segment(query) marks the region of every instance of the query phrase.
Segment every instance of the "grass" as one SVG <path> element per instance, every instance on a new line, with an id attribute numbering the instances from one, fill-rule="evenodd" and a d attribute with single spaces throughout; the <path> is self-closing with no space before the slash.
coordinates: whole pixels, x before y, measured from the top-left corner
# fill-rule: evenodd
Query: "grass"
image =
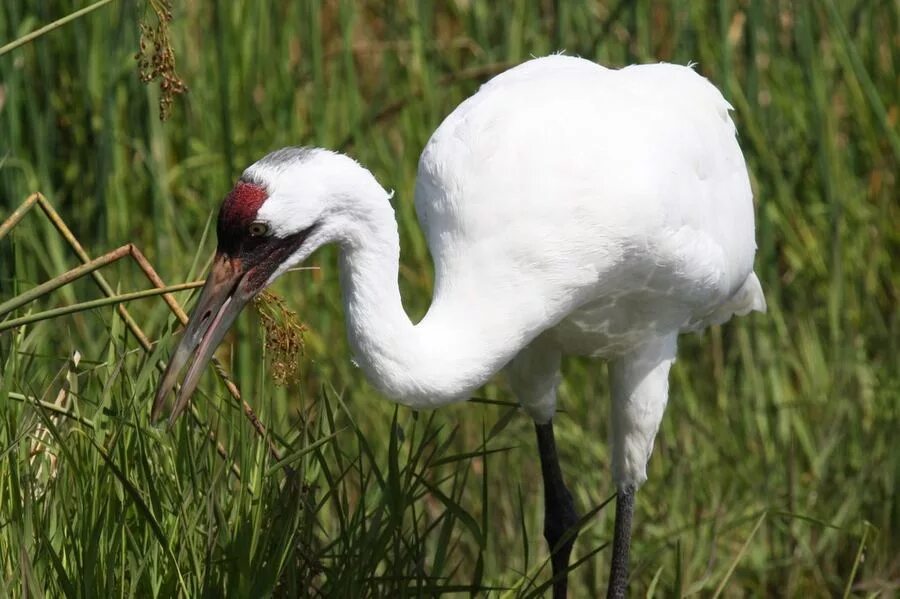
<path id="1" fill-rule="evenodd" d="M 900 467 L 900 370 L 898 302 L 900 119 L 898 12 L 890 1 L 743 2 L 474 2 L 183 2 L 170 25 L 178 72 L 190 90 L 172 104 L 170 121 L 158 120 L 159 89 L 138 80 L 138 20 L 154 23 L 154 13 L 144 4 L 117 0 L 0 56 L 0 203 L 6 216 L 33 191 L 43 191 L 94 258 L 126 243 L 137 244 L 169 285 L 197 280 L 214 245 L 207 228 L 217 204 L 244 166 L 271 149 L 294 143 L 344 149 L 372 169 L 384 186 L 395 189 L 402 248 L 401 287 L 411 315 L 422 316 L 430 298 L 430 262 L 411 206 L 416 157 L 439 121 L 492 74 L 529 57 L 563 49 L 614 66 L 640 61 L 695 62 L 732 102 L 757 201 L 758 269 L 771 310 L 682 340 L 668 411 L 637 503 L 633 552 L 633 595 L 801 595 L 891 596 L 900 588 L 900 508 L 895 489 Z M 371 389 L 348 360 L 333 249 L 314 258 L 321 270 L 292 273 L 275 288 L 307 326 L 299 382 L 274 386 L 258 316 L 248 314 L 219 354 L 292 469 L 277 466 L 221 383 L 210 374 L 197 399 L 198 419 L 165 431 L 147 424 L 157 362 L 173 345 L 174 320 L 160 298 L 135 299 L 127 308 L 156 344 L 145 353 L 110 304 L 0 332 L 0 593 L 11 596 L 321 595 L 353 596 L 540 595 L 550 574 L 541 529 L 540 477 L 530 422 L 516 410 L 502 378 L 481 391 L 486 400 L 423 414 L 396 408 Z M 563 469 L 582 513 L 598 508 L 575 544 L 572 596 L 590 596 L 605 588 L 613 510 L 601 505 L 610 495 L 606 370 L 592 361 L 567 361 L 557 431 Z M 0 242 L 0 304 L 80 263 L 49 223 L 34 212 Z M 11 1 L 0 6 L 0 47 L 92 3 Z M 100 298 L 96 283 L 85 277 L 17 310 L 10 318 Z M 116 294 L 148 288 L 143 273 L 123 261 L 102 270 Z M 227 459 L 207 439 L 206 426 L 214 430 Z"/>

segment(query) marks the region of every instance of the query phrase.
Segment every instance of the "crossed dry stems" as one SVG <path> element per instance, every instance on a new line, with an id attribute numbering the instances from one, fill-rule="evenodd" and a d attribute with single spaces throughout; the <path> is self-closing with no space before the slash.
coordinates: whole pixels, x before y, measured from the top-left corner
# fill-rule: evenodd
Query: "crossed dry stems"
<path id="1" fill-rule="evenodd" d="M 0 332 L 33 322 L 104 305 L 116 304 L 119 315 L 145 352 L 151 352 L 153 344 L 130 314 L 124 304 L 132 299 L 160 295 L 173 313 L 184 326 L 189 318 L 171 292 L 200 287 L 204 281 L 198 281 L 167 287 L 144 255 L 134 244 L 127 244 L 92 260 L 78 240 L 46 198 L 40 192 L 30 195 L 0 226 L 0 241 L 4 238 L 34 206 L 38 206 L 61 236 L 75 252 L 82 264 L 0 304 L 0 319 L 20 307 L 52 291 L 86 275 L 90 275 L 104 294 L 105 298 L 77 304 L 0 322 Z M 126 257 L 133 258 L 155 289 L 117 295 L 98 269 Z M 277 462 L 281 462 L 282 456 L 266 428 L 249 405 L 242 398 L 240 392 L 218 359 L 213 358 L 214 371 L 222 380 L 231 396 L 242 405 L 243 411 L 258 435 L 266 441 L 271 456 Z M 195 406 L 191 405 L 190 412 L 193 420 L 206 430 L 208 438 L 215 444 L 218 453 L 226 462 L 230 462 L 232 472 L 240 479 L 240 468 L 229 458 L 225 447 L 219 442 L 213 429 L 204 425 Z M 166 364 L 160 359 L 156 365 L 160 372 L 164 371 Z M 41 405 L 45 402 L 22 396 L 24 400 Z M 56 414 L 68 415 L 68 409 L 55 410 Z M 291 315 L 284 313 L 285 318 L 290 319 Z"/>

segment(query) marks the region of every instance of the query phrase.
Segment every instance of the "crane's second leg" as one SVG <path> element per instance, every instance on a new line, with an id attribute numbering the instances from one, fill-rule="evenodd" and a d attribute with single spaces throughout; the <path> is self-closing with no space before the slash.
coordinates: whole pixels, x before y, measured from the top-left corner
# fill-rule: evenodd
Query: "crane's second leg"
<path id="1" fill-rule="evenodd" d="M 632 518 L 634 507 L 634 496 L 637 487 L 633 484 L 627 484 L 620 487 L 617 493 L 613 543 L 613 550 L 607 596 L 610 599 L 620 599 L 626 596 L 629 571 L 629 560 Z"/>
<path id="2" fill-rule="evenodd" d="M 619 599 L 626 596 L 629 573 L 629 556 L 635 491 L 646 479 L 646 467 L 668 398 L 668 373 L 675 358 L 676 336 L 670 335 L 652 341 L 633 351 L 610 362 L 610 379 L 612 394 L 612 414 L 611 423 L 613 476 L 618 488 L 613 539 L 613 551 L 607 597 Z"/>
<path id="3" fill-rule="evenodd" d="M 567 572 L 570 555 L 577 535 L 577 525 L 579 518 L 575 508 L 572 496 L 563 479 L 557 455 L 553 425 L 552 421 L 535 425 L 543 479 L 545 503 L 544 535 L 550 549 L 553 578 L 553 599 L 564 599 L 567 594 Z"/>

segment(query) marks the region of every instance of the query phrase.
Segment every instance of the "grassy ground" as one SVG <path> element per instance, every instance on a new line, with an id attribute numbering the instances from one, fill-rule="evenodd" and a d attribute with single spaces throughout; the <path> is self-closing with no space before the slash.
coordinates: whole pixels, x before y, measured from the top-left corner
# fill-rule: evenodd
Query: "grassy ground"
<path id="1" fill-rule="evenodd" d="M 93 257 L 130 241 L 141 248 L 169 284 L 197 279 L 214 244 L 206 230 L 214 209 L 243 167 L 272 148 L 301 144 L 345 149 L 373 170 L 386 187 L 396 189 L 403 254 L 400 283 L 410 313 L 423 315 L 430 296 L 430 262 L 413 214 L 412 194 L 417 154 L 442 118 L 492 74 L 529 57 L 561 49 L 614 66 L 643 61 L 695 62 L 733 104 L 757 199 L 759 253 L 756 263 L 771 310 L 682 340 L 669 407 L 637 506 L 633 552 L 633 595 L 893 595 L 900 586 L 900 508 L 895 489 L 900 469 L 900 400 L 898 296 L 900 121 L 900 15 L 892 0 L 785 2 L 508 2 L 311 2 L 178 2 L 170 32 L 187 95 L 176 99 L 168 122 L 158 120 L 159 88 L 139 83 L 135 61 L 138 19 L 155 24 L 154 13 L 140 3 L 117 0 L 0 58 L 0 204 L 5 217 L 32 191 L 43 191 Z M 489 596 L 533 596 L 545 592 L 549 571 L 541 530 L 542 503 L 532 428 L 499 379 L 481 394 L 497 403 L 466 404 L 426 414 L 396 409 L 373 391 L 347 360 L 334 251 L 323 251 L 313 260 L 321 269 L 288 275 L 276 288 L 309 327 L 298 381 L 283 388 L 273 385 L 257 317 L 246 315 L 220 356 L 297 474 L 286 477 L 212 373 L 197 398 L 198 414 L 166 433 L 147 424 L 157 362 L 173 344 L 174 320 L 159 298 L 131 302 L 128 310 L 156 344 L 146 353 L 110 306 L 0 332 L 0 594 L 12 596 L 167 596 L 230 595 L 416 596 L 484 589 Z M 582 513 L 610 498 L 606 369 L 588 360 L 567 362 L 557 426 L 563 468 Z M 78 259 L 36 210 L 0 242 L 0 303 L 78 264 Z M 613 510 L 608 505 L 588 522 L 576 546 L 572 596 L 590 596 L 604 589 Z M 49 3 L 14 0 L 0 5 L 0 44 L 85 6 L 72 0 Z M 12 317 L 101 297 L 88 277 L 19 309 Z M 139 269 L 123 262 L 102 271 L 121 293 L 148 287 Z M 60 397 L 71 403 L 65 416 L 45 406 Z M 204 431 L 211 427 L 227 456 L 224 460 Z"/>

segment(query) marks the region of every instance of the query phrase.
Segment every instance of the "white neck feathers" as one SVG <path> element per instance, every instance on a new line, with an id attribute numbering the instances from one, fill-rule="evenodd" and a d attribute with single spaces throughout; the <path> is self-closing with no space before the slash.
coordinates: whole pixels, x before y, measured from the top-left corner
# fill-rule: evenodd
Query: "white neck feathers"
<path id="1" fill-rule="evenodd" d="M 414 326 L 403 309 L 398 286 L 399 246 L 396 220 L 389 203 L 380 199 L 381 209 L 366 211 L 370 218 L 353 242 L 342 244 L 340 266 L 344 306 L 347 318 L 348 336 L 355 361 L 379 390 L 398 402 L 411 407 L 434 407 L 465 400 L 510 360 L 518 348 L 509 344 L 508 337 L 470 307 L 436 296 L 424 320 Z"/>

